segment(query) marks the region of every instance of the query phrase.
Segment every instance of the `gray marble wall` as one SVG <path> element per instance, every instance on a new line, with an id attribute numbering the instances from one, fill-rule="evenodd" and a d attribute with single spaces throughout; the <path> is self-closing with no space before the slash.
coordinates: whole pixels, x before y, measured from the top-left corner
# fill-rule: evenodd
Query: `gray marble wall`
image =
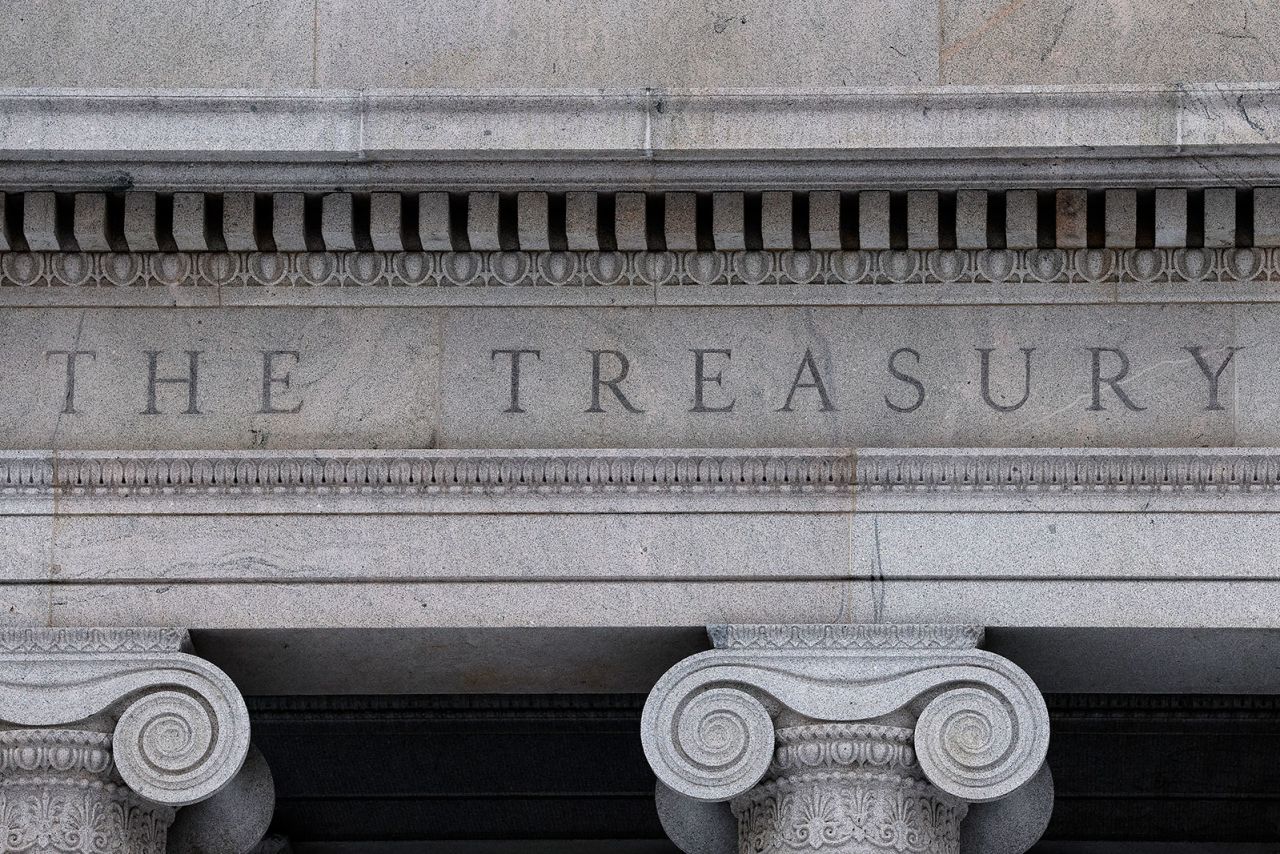
<path id="1" fill-rule="evenodd" d="M 0 8 L 0 86 L 249 87 L 281 88 L 650 86 L 659 87 L 823 87 L 1117 83 L 1166 84 L 1187 81 L 1273 80 L 1280 50 L 1280 7 L 1263 0 L 1050 0 L 1036 3 L 1019 0 L 806 0 L 797 4 L 751 0 L 687 4 L 676 0 L 533 4 L 512 0 L 211 0 L 175 6 L 162 0 L 33 0 Z"/>
<path id="2" fill-rule="evenodd" d="M 0 316 L 0 442 L 5 448 L 95 449 L 733 447 L 1267 446 L 1280 444 L 1280 305 L 1213 305 L 892 307 L 366 308 L 9 309 Z"/>

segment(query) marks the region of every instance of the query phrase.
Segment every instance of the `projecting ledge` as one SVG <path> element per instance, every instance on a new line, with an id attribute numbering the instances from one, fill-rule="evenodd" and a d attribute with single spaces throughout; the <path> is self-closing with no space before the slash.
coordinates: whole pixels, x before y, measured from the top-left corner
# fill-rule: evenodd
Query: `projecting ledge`
<path id="1" fill-rule="evenodd" d="M 1221 164 L 1214 177 L 1274 176 L 1275 140 L 1280 133 L 1280 91 L 1273 83 L 1197 87 L 941 87 L 918 89 L 535 90 L 309 91 L 28 89 L 0 91 L 0 187 L 129 186 L 138 189 L 251 186 L 261 189 L 307 186 L 531 186 L 757 186 L 788 182 L 862 185 L 907 180 L 943 185 L 987 180 L 1026 184 L 1035 167 L 1017 157 L 1043 158 L 1045 174 L 1060 180 L 1100 180 L 1124 174 L 1129 181 L 1204 180 L 1204 165 L 1121 162 L 1140 156 L 1248 154 L 1248 159 Z M 880 163 L 851 171 L 849 164 L 869 160 Z M 1058 156 L 1071 156 L 1077 163 L 1048 162 Z"/>
<path id="2" fill-rule="evenodd" d="M 1273 543 L 1280 539 L 1280 455 L 1268 450 L 1139 450 L 951 451 L 763 449 L 751 452 L 674 451 L 57 453 L 16 452 L 3 457 L 0 541 L 6 559 L 0 620 L 17 625 L 186 625 L 198 628 L 446 628 L 687 626 L 717 622 L 971 622 L 989 626 L 1280 627 Z"/>

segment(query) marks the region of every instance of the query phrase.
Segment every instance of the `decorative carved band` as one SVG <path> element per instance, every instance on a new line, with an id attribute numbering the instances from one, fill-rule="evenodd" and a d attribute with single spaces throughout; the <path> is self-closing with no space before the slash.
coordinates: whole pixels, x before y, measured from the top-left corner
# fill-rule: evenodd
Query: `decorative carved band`
<path id="1" fill-rule="evenodd" d="M 113 740 L 111 734 L 69 729 L 0 730 L 0 850 L 7 852 L 45 852 L 61 854 L 164 854 L 168 830 L 175 817 L 174 808 L 149 801 L 124 785 L 112 762 Z"/>
<path id="2" fill-rule="evenodd" d="M 174 653 L 184 651 L 190 647 L 189 635 L 185 629 L 164 628 L 11 628 L 0 630 L 0 654 L 96 654 Z"/>
<path id="3" fill-rule="evenodd" d="M 981 643 L 984 633 L 983 627 L 965 625 L 901 624 L 878 625 L 842 624 L 817 624 L 813 625 L 713 625 L 708 627 L 708 634 L 717 649 L 951 649 L 973 649 Z"/>
<path id="4" fill-rule="evenodd" d="M 11 452 L 0 455 L 0 495 L 263 495 L 284 494 L 521 495 L 630 493 L 744 494 L 971 493 L 1109 493 L 1114 494 L 1280 492 L 1280 450 L 1130 450 L 1058 449 L 1008 451 L 881 449 L 770 449 L 756 452 L 674 451 L 669 450 L 485 452 L 466 451 L 308 452 Z"/>
<path id="5" fill-rule="evenodd" d="M 960 844 L 960 826 L 969 806 L 928 783 L 912 749 L 913 731 L 906 728 L 863 725 L 827 724 L 777 729 L 778 757 L 763 782 L 732 802 L 732 811 L 739 821 L 739 854 L 783 854 L 800 850 L 830 854 L 878 854 L 883 851 L 916 854 L 956 854 Z"/>
<path id="6" fill-rule="evenodd" d="M 0 252 L 0 287 L 237 287 L 260 288 L 355 287 L 419 288 L 548 286 L 555 287 L 625 287 L 741 285 L 876 285 L 1057 284 L 1061 285 L 1140 284 L 1231 284 L 1280 281 L 1280 251 L 1255 247 L 1232 248 L 896 250 L 665 251 L 267 252 L 194 252 L 148 253 L 76 252 Z M 849 300 L 865 298 L 850 291 Z"/>

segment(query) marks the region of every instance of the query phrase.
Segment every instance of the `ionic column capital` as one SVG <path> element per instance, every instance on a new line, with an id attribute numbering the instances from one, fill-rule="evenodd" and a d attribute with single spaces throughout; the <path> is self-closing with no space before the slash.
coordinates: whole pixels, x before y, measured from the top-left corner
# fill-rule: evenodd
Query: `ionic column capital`
<path id="1" fill-rule="evenodd" d="M 259 756 L 246 766 L 250 748 L 249 719 L 245 703 L 234 683 L 217 667 L 189 653 L 190 643 L 185 629 L 0 629 L 0 828 L 14 839 L 32 839 L 33 851 L 79 850 L 76 840 L 94 838 L 97 851 L 164 851 L 175 809 L 221 796 L 235 801 L 242 827 L 229 836 L 192 813 L 198 827 L 187 821 L 183 838 L 207 837 L 208 828 L 236 854 L 259 839 L 274 806 L 270 776 Z"/>
<path id="2" fill-rule="evenodd" d="M 821 851 L 877 851 L 875 840 L 859 842 L 880 817 L 908 810 L 920 833 L 935 842 L 927 850 L 941 854 L 958 850 L 959 825 L 971 804 L 997 802 L 1047 776 L 1043 768 L 1050 734 L 1045 701 L 1030 678 L 1010 661 L 977 648 L 983 630 L 968 626 L 902 625 L 817 625 L 813 626 L 711 626 L 714 650 L 689 657 L 669 670 L 652 689 L 642 717 L 642 744 L 668 801 L 732 802 L 739 822 L 739 851 L 773 851 L 770 834 L 792 831 L 768 825 L 788 809 L 823 810 L 829 821 L 794 831 L 804 836 L 821 825 L 830 836 L 826 843 L 809 834 L 805 845 Z M 716 853 L 726 848 L 700 840 L 687 850 Z"/>

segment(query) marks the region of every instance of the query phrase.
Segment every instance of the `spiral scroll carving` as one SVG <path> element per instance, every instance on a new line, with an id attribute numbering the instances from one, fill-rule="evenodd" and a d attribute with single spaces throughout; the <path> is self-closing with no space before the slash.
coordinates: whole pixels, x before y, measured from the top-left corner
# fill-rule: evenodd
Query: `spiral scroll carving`
<path id="1" fill-rule="evenodd" d="M 670 737 L 655 744 L 647 742 L 646 749 L 657 776 L 672 789 L 699 800 L 712 801 L 727 800 L 750 789 L 764 776 L 772 760 L 775 744 L 774 726 L 769 714 L 760 701 L 747 692 L 732 688 L 716 687 L 702 691 L 688 698 L 673 714 L 669 727 Z"/>
<path id="2" fill-rule="evenodd" d="M 945 792 L 968 801 L 981 802 L 1001 798 L 1024 784 L 1040 769 L 1048 735 L 1037 730 L 1030 715 L 1020 715 L 1007 699 L 985 687 L 963 686 L 946 691 L 932 700 L 921 713 L 916 725 L 915 746 L 920 764 L 931 782 Z"/>
<path id="3" fill-rule="evenodd" d="M 220 732 L 216 714 L 201 698 L 177 691 L 165 690 L 144 695 L 127 707 L 118 720 L 113 739 L 115 762 L 121 776 L 135 792 L 152 801 L 176 806 L 203 800 L 224 785 L 240 766 L 228 756 L 232 751 L 225 733 Z"/>

